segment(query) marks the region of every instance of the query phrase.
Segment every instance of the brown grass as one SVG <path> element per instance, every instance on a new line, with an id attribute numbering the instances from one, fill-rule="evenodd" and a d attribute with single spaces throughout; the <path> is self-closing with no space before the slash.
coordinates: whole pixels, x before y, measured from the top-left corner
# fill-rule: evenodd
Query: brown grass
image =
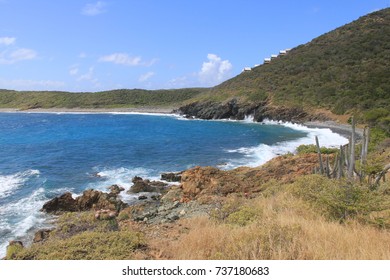
<path id="1" fill-rule="evenodd" d="M 284 192 L 276 196 L 258 198 L 247 203 L 253 209 L 263 210 L 257 220 L 245 226 L 241 226 L 213 220 L 206 217 L 199 217 L 185 221 L 184 225 L 189 228 L 188 233 L 182 235 L 175 241 L 165 244 L 164 255 L 170 259 L 316 259 L 390 259 L 390 231 L 378 229 L 368 225 L 362 225 L 355 221 L 348 221 L 343 224 L 320 217 L 312 212 L 306 203 Z"/>

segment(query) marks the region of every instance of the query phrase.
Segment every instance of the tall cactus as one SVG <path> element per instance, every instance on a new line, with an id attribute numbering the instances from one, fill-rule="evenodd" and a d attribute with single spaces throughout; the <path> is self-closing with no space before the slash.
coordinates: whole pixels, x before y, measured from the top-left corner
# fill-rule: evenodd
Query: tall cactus
<path id="1" fill-rule="evenodd" d="M 350 151 L 349 158 L 348 173 L 348 177 L 351 181 L 352 180 L 354 176 L 355 162 L 355 144 L 356 140 L 355 133 L 355 128 L 356 124 L 355 119 L 356 118 L 352 117 L 352 134 L 350 139 L 349 148 L 349 153 Z"/>
<path id="2" fill-rule="evenodd" d="M 365 176 L 364 170 L 367 164 L 368 142 L 369 144 L 369 131 L 370 133 L 369 127 L 365 127 L 363 132 L 363 136 L 361 152 L 361 167 L 360 176 L 362 181 Z"/>
<path id="3" fill-rule="evenodd" d="M 320 170 L 320 174 L 323 175 L 324 173 L 324 169 L 322 159 L 320 147 L 318 138 L 316 135 L 315 138 L 317 148 L 317 152 L 319 160 Z"/>

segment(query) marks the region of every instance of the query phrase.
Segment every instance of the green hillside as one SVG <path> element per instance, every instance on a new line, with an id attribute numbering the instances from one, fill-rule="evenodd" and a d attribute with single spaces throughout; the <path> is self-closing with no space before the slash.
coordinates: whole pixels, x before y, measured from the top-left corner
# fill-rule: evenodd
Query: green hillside
<path id="1" fill-rule="evenodd" d="M 300 107 L 306 110 L 313 108 L 325 108 L 336 114 L 361 113 L 359 117 L 367 122 L 379 123 L 383 126 L 390 126 L 390 9 L 385 9 L 360 18 L 353 22 L 321 36 L 308 43 L 294 48 L 284 56 L 278 56 L 268 64 L 264 64 L 241 74 L 217 86 L 197 100 L 210 100 L 222 102 L 237 97 L 243 102 L 258 102 L 266 100 L 271 101 L 273 105 L 279 105 Z"/>
<path id="2" fill-rule="evenodd" d="M 44 108 L 115 108 L 128 107 L 157 106 L 161 107 L 168 106 L 178 106 L 183 102 L 198 95 L 202 92 L 207 91 L 207 89 L 198 88 L 188 89 L 164 90 L 148 90 L 136 89 L 130 90 L 126 89 L 97 92 L 77 93 L 53 91 L 22 91 L 0 90 L 0 108 L 16 108 L 21 109 Z"/>

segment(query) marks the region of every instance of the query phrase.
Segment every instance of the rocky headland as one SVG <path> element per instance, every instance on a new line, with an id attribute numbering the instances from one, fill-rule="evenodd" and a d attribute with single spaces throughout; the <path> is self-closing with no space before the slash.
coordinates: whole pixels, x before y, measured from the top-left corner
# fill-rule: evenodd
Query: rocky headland
<path id="1" fill-rule="evenodd" d="M 325 114 L 317 113 L 309 113 L 302 108 L 296 107 L 272 106 L 269 101 L 248 103 L 249 102 L 240 102 L 238 99 L 234 98 L 228 101 L 220 103 L 220 102 L 207 101 L 203 102 L 195 102 L 181 107 L 173 112 L 183 115 L 189 118 L 196 118 L 208 120 L 213 119 L 226 119 L 243 120 L 248 116 L 253 116 L 253 120 L 256 122 L 261 122 L 266 119 L 273 120 L 277 120 L 289 122 L 301 123 L 311 121 L 326 121 L 330 119 Z"/>

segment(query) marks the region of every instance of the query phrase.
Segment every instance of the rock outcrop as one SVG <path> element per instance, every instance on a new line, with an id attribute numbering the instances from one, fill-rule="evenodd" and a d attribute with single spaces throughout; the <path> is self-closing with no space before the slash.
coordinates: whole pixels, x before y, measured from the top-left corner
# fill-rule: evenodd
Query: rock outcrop
<path id="1" fill-rule="evenodd" d="M 164 192 L 164 191 L 168 185 L 168 184 L 158 181 L 151 181 L 147 179 L 144 180 L 143 178 L 137 176 L 132 179 L 133 185 L 129 190 L 128 192 L 129 194 L 133 194 L 143 192 Z"/>
<path id="2" fill-rule="evenodd" d="M 199 167 L 199 166 L 185 171 L 182 176 L 182 188 L 184 197 L 190 199 L 198 199 L 201 197 L 214 196 L 225 196 L 231 193 L 244 193 L 254 188 L 250 181 L 248 181 L 232 172 L 224 171 L 218 169 L 214 167 Z"/>
<path id="3" fill-rule="evenodd" d="M 39 229 L 35 234 L 33 239 L 33 243 L 37 243 L 45 241 L 49 238 L 50 234 L 53 230 L 51 229 Z"/>
<path id="4" fill-rule="evenodd" d="M 161 180 L 163 180 L 169 182 L 180 182 L 181 180 L 181 174 L 184 172 L 169 172 L 165 173 L 162 173 L 161 176 Z"/>
<path id="5" fill-rule="evenodd" d="M 43 211 L 48 213 L 67 212 L 71 212 L 78 211 L 78 208 L 77 203 L 75 199 L 73 199 L 71 192 L 67 192 L 63 194 L 50 200 L 43 205 L 42 210 Z"/>
<path id="6" fill-rule="evenodd" d="M 91 189 L 84 191 L 82 195 L 74 199 L 71 193 L 67 192 L 58 197 L 53 198 L 44 204 L 41 210 L 48 213 L 60 214 L 66 212 L 72 212 L 93 210 L 100 209 L 106 209 L 118 211 L 128 206 L 117 197 L 121 189 L 115 185 L 110 187 L 113 191 L 109 193 L 105 193 L 100 191 Z"/>
<path id="7" fill-rule="evenodd" d="M 238 99 L 231 99 L 230 101 L 223 103 L 209 101 L 205 102 L 196 102 L 180 107 L 176 112 L 189 118 L 193 117 L 196 118 L 209 120 L 212 119 L 229 119 L 242 120 L 249 116 L 253 116 L 254 121 L 261 122 L 266 119 L 298 123 L 310 121 L 324 121 L 329 119 L 325 115 L 309 113 L 302 108 L 298 107 L 272 106 L 264 100 L 264 102 L 250 103 L 241 103 L 236 100 Z"/>

